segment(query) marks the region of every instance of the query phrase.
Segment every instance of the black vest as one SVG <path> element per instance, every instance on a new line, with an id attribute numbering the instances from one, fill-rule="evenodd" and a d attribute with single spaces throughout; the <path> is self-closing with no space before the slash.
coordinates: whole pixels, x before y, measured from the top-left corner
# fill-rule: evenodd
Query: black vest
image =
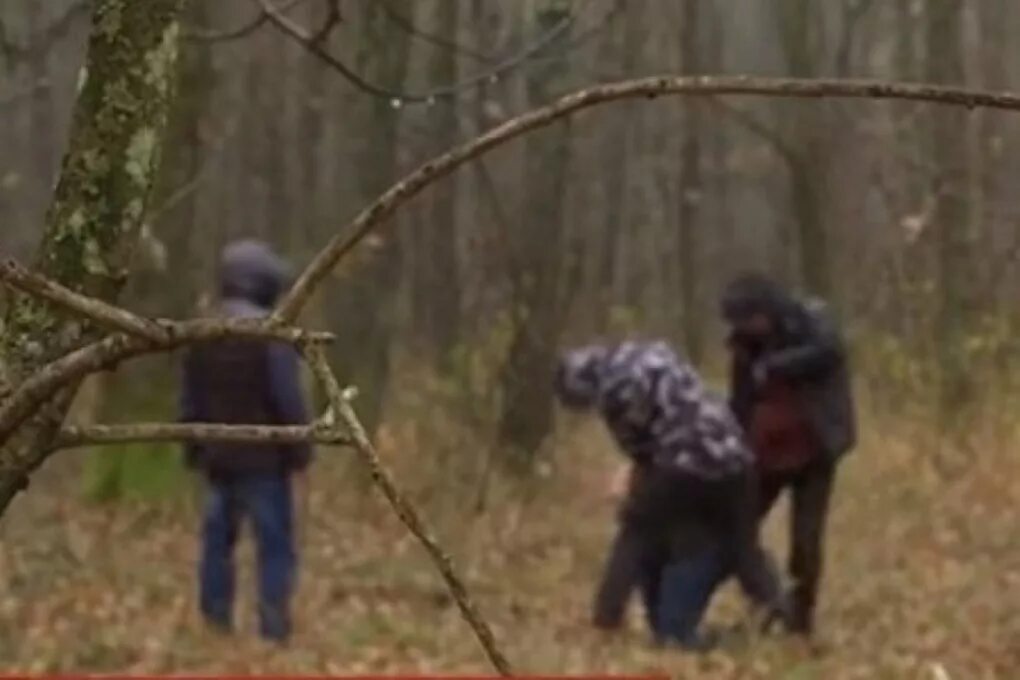
<path id="1" fill-rule="evenodd" d="M 266 342 L 251 340 L 228 340 L 197 346 L 192 349 L 186 359 L 185 369 L 203 402 L 206 422 L 229 424 L 279 424 L 279 419 L 272 404 L 268 349 Z M 202 445 L 196 463 L 213 474 L 261 473 L 279 471 L 285 467 L 286 445 L 224 442 L 209 442 Z"/>

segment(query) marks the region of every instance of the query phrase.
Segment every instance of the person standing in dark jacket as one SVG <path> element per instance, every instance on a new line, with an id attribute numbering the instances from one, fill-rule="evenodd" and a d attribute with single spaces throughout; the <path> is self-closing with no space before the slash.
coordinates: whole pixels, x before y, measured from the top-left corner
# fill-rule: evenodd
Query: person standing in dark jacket
<path id="1" fill-rule="evenodd" d="M 635 467 L 618 537 L 602 587 L 620 588 L 606 597 L 621 613 L 632 584 L 640 583 L 650 623 L 657 640 L 701 650 L 711 643 L 697 630 L 714 591 L 728 577 L 735 574 L 746 594 L 772 618 L 786 618 L 785 599 L 770 561 L 758 542 L 757 487 L 753 457 L 727 404 L 704 386 L 696 372 L 661 341 L 586 346 L 568 351 L 560 358 L 554 389 L 561 403 L 573 410 L 597 410 L 619 446 Z"/>
<path id="2" fill-rule="evenodd" d="M 242 518 L 250 520 L 256 542 L 258 566 L 258 606 L 260 633 L 266 638 L 283 642 L 291 633 L 289 602 L 295 582 L 296 560 L 293 525 L 292 475 L 306 470 L 312 456 L 309 444 L 262 444 L 205 442 L 186 445 L 186 464 L 201 471 L 210 483 L 202 530 L 202 546 L 199 570 L 201 612 L 207 621 L 221 630 L 231 630 L 235 583 L 233 554 Z M 308 416 L 300 382 L 299 354 L 289 345 L 253 340 L 227 340 L 194 347 L 184 358 L 180 418 L 184 422 L 285 425 L 307 424 Z M 287 276 L 284 265 L 268 246 L 256 241 L 241 241 L 229 244 L 222 254 L 220 278 L 221 314 L 228 317 L 258 318 L 268 314 L 281 292 Z"/>
<path id="3" fill-rule="evenodd" d="M 823 565 L 825 527 L 838 460 L 856 444 L 856 422 L 844 343 L 821 301 L 795 299 L 776 283 L 761 275 L 747 274 L 731 282 L 722 298 L 722 312 L 731 329 L 728 342 L 731 353 L 731 408 L 747 434 L 757 461 L 761 483 L 761 516 L 767 514 L 782 491 L 789 488 L 792 496 L 791 546 L 789 568 L 793 581 L 791 628 L 793 632 L 810 635 L 814 628 L 814 615 Z"/>

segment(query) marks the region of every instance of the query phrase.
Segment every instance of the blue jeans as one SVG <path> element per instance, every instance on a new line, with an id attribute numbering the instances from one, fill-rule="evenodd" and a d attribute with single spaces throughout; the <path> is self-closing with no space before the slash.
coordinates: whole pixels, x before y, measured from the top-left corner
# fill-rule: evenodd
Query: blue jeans
<path id="1" fill-rule="evenodd" d="M 733 571 L 721 545 L 708 547 L 690 555 L 672 560 L 666 564 L 662 572 L 658 590 L 658 604 L 655 615 L 655 634 L 659 641 L 677 643 L 683 646 L 693 646 L 699 642 L 698 628 L 715 591 Z"/>
<path id="2" fill-rule="evenodd" d="M 280 474 L 209 479 L 211 492 L 207 502 L 202 530 L 203 543 L 199 570 L 201 611 L 210 622 L 224 629 L 231 629 L 235 582 L 233 555 L 242 519 L 247 516 L 251 523 L 256 544 L 258 567 L 258 608 L 261 636 L 276 640 L 286 639 L 290 633 L 289 601 L 295 580 L 296 558 L 293 542 L 292 499 L 289 475 Z"/>

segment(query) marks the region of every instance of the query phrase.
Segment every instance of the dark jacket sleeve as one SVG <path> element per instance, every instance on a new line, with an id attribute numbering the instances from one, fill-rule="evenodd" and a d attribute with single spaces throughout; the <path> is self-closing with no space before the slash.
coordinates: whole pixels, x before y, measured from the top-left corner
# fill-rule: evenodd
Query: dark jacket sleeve
<path id="1" fill-rule="evenodd" d="M 184 423 L 203 422 L 205 409 L 204 403 L 204 393 L 196 386 L 197 371 L 195 370 L 193 353 L 189 352 L 184 357 L 181 374 L 181 388 L 179 394 L 179 422 Z M 184 445 L 184 457 L 186 466 L 194 468 L 198 466 L 202 452 L 201 443 L 186 441 Z"/>
<path id="2" fill-rule="evenodd" d="M 730 389 L 728 397 L 728 404 L 738 423 L 744 428 L 748 427 L 754 399 L 754 391 L 748 362 L 734 355 L 731 359 L 730 380 Z"/>
<path id="3" fill-rule="evenodd" d="M 801 339 L 798 343 L 767 355 L 763 360 L 769 373 L 791 380 L 807 380 L 824 375 L 845 359 L 845 350 L 838 332 L 823 310 L 813 311 L 805 310 L 803 321 L 804 329 L 799 335 Z"/>
<path id="4" fill-rule="evenodd" d="M 304 425 L 309 422 L 308 413 L 300 382 L 300 359 L 296 351 L 290 346 L 278 344 L 270 345 L 269 356 L 269 371 L 273 409 L 279 425 Z M 293 445 L 288 452 L 288 468 L 298 470 L 306 468 L 311 459 L 311 446 L 308 442 Z"/>

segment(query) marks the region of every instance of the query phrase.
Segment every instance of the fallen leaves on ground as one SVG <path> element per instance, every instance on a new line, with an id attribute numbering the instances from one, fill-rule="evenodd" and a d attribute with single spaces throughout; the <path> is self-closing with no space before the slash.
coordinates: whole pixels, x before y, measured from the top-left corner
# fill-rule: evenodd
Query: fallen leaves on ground
<path id="1" fill-rule="evenodd" d="M 651 648 L 635 601 L 627 630 L 615 635 L 600 634 L 588 625 L 590 599 L 613 527 L 614 511 L 597 480 L 617 463 L 604 436 L 588 430 L 560 441 L 558 473 L 523 493 L 517 484 L 497 484 L 485 514 L 467 514 L 472 491 L 453 488 L 441 496 L 443 469 L 429 469 L 428 451 L 408 451 L 391 431 L 384 453 L 404 486 L 410 486 L 451 550 L 506 653 L 519 670 L 545 673 L 666 672 L 716 678 L 1020 678 L 1020 541 L 1015 510 L 1020 502 L 1020 460 L 1009 451 L 985 451 L 952 480 L 933 473 L 923 450 L 877 426 L 841 469 L 833 511 L 821 613 L 822 637 L 814 646 L 781 637 L 739 637 L 723 650 L 701 657 Z M 309 517 L 305 518 L 295 637 L 286 649 L 260 642 L 254 634 L 252 545 L 245 535 L 238 557 L 240 572 L 237 634 L 226 638 L 203 627 L 194 603 L 198 513 L 193 499 L 150 505 L 136 502 L 111 506 L 89 504 L 76 496 L 79 463 L 69 453 L 53 461 L 0 523 L 0 657 L 3 669 L 32 672 L 249 673 L 488 672 L 479 647 L 420 549 L 377 497 L 358 488 L 365 476 L 351 474 L 347 454 L 322 455 L 313 473 Z M 723 626 L 739 621 L 745 610 L 732 584 L 714 601 L 710 621 Z M 777 507 L 768 527 L 769 544 L 785 552 L 786 503 Z"/>

